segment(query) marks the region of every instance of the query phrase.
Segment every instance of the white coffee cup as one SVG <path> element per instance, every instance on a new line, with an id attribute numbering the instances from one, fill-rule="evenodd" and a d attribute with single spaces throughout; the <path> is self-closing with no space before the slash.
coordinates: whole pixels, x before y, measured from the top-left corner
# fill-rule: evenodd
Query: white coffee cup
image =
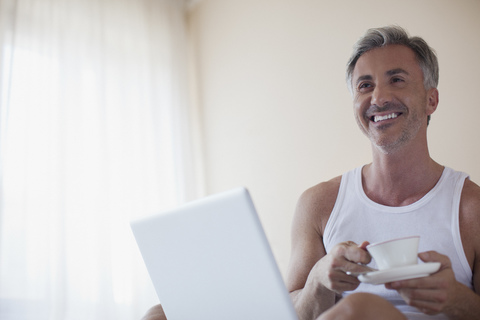
<path id="1" fill-rule="evenodd" d="M 383 270 L 417 264 L 418 262 L 418 254 L 419 236 L 409 236 L 371 244 L 366 247 L 378 266 L 379 270 Z"/>

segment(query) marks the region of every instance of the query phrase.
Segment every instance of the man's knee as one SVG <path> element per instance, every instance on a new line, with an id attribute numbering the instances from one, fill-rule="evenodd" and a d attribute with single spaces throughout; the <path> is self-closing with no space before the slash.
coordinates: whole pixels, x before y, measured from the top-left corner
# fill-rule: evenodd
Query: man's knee
<path id="1" fill-rule="evenodd" d="M 369 306 L 375 307 L 375 306 L 388 304 L 388 305 L 394 307 L 388 301 L 381 297 L 377 295 L 363 292 L 354 293 L 347 296 L 342 299 L 343 303 L 347 303 L 350 307 L 356 309 L 361 308 L 363 309 L 371 307 Z"/>
<path id="2" fill-rule="evenodd" d="M 154 306 L 150 309 L 148 310 L 146 314 L 141 320 L 166 320 L 166 317 L 164 313 L 163 308 L 159 303 L 158 305 Z"/>
<path id="3" fill-rule="evenodd" d="M 380 296 L 368 293 L 353 293 L 343 298 L 334 306 L 325 312 L 318 320 L 333 320 L 340 319 L 344 320 L 351 319 L 382 319 L 397 320 L 406 319 L 404 315 L 400 312 L 389 302 L 381 297 Z"/>

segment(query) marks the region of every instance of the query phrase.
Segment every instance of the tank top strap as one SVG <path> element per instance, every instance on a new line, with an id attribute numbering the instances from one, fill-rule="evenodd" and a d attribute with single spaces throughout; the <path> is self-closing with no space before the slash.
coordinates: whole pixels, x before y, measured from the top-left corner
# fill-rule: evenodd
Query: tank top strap
<path id="1" fill-rule="evenodd" d="M 359 174 L 361 175 L 361 171 L 364 166 L 361 166 L 347 172 L 342 175 L 338 193 L 336 201 L 326 225 L 324 232 L 323 239 L 325 248 L 327 253 L 330 251 L 333 246 L 337 244 L 334 240 L 335 236 L 333 230 L 337 220 L 339 217 L 342 210 L 343 205 L 350 202 L 351 199 L 347 199 L 347 197 L 350 197 L 356 193 L 355 188 L 356 190 L 357 179 L 356 179 Z M 361 176 L 360 178 L 360 184 L 361 182 Z"/>

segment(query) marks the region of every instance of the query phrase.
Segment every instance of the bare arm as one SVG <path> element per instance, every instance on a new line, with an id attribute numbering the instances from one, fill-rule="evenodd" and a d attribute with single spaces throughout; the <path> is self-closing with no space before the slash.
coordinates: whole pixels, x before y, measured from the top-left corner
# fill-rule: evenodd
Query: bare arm
<path id="1" fill-rule="evenodd" d="M 467 179 L 463 187 L 460 209 L 460 229 L 463 246 L 465 252 L 473 273 L 473 291 L 463 285 L 458 284 L 457 291 L 453 294 L 454 298 L 449 306 L 444 310 L 450 319 L 478 319 L 480 312 L 480 187 L 472 181 Z"/>
<path id="2" fill-rule="evenodd" d="M 359 284 L 357 278 L 346 275 L 345 270 L 358 271 L 364 270 L 357 263 L 367 263 L 371 260 L 366 250 L 360 248 L 352 242 L 338 244 L 327 256 L 323 243 L 323 233 L 324 229 L 335 203 L 341 178 L 338 177 L 327 182 L 319 184 L 303 193 L 298 203 L 292 225 L 292 250 L 289 268 L 287 276 L 287 286 L 300 320 L 316 319 L 319 315 L 332 306 L 343 291 L 354 290 Z"/>
<path id="3" fill-rule="evenodd" d="M 335 304 L 335 293 L 324 287 L 315 285 L 316 280 L 313 276 L 309 278 L 310 272 L 321 258 L 326 255 L 322 240 L 323 230 L 321 218 L 321 214 L 317 211 L 318 187 L 310 189 L 303 193 L 298 202 L 294 217 L 292 224 L 291 243 L 291 255 L 287 279 L 287 286 L 291 296 L 298 315 L 300 320 L 309 319 L 314 319 L 324 311 Z M 307 279 L 310 285 L 306 285 Z"/>

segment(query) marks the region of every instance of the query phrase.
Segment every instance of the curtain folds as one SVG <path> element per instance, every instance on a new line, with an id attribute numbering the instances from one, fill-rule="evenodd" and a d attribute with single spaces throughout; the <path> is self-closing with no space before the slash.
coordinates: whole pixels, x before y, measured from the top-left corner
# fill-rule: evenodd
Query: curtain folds
<path id="1" fill-rule="evenodd" d="M 0 0 L 0 170 L 1 175 L 0 242 L 0 320 L 27 319 L 69 320 L 78 319 L 139 319 L 157 300 L 129 227 L 130 220 L 175 206 L 196 196 L 196 187 L 188 94 L 188 51 L 183 0 Z"/>

